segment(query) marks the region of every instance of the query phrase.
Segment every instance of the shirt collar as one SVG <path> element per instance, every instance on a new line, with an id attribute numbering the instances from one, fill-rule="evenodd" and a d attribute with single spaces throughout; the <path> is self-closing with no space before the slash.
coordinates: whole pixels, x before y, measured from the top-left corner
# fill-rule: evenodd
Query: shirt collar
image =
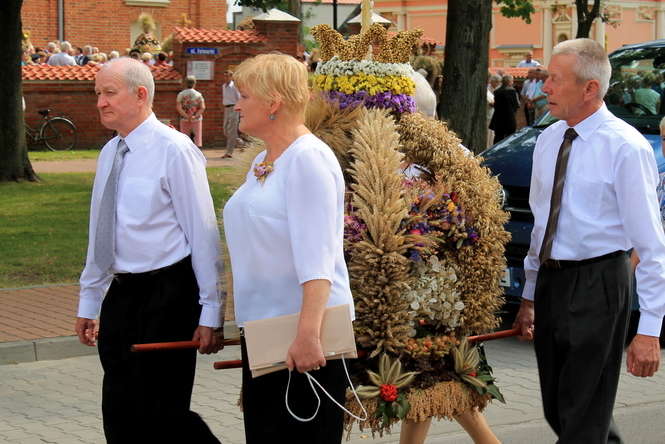
<path id="1" fill-rule="evenodd" d="M 606 105 L 603 103 L 598 110 L 573 127 L 578 135 L 582 140 L 587 141 L 605 120 L 611 117 L 612 115 L 607 109 Z"/>
<path id="2" fill-rule="evenodd" d="M 151 113 L 147 118 L 127 135 L 124 140 L 128 147 L 130 151 L 138 150 L 146 146 L 145 141 L 149 139 L 147 135 L 153 125 L 158 122 L 158 121 L 154 113 Z"/>

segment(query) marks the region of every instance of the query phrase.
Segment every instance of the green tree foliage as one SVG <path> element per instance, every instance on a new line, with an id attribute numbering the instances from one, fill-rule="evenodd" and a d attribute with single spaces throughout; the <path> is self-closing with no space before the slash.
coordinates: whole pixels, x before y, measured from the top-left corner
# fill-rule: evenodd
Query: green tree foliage
<path id="1" fill-rule="evenodd" d="M 577 13 L 578 25 L 576 38 L 588 38 L 591 27 L 595 19 L 599 18 L 607 23 L 607 17 L 600 11 L 605 0 L 595 0 L 590 4 L 589 0 L 575 0 L 575 4 Z M 500 10 L 502 15 L 511 18 L 521 18 L 527 23 L 531 23 L 531 14 L 535 13 L 535 9 L 533 5 L 533 0 L 494 0 L 501 6 Z"/>
<path id="2" fill-rule="evenodd" d="M 510 18 L 520 18 L 530 25 L 531 21 L 531 14 L 535 13 L 535 9 L 532 0 L 496 0 L 496 3 L 501 6 L 500 11 L 503 16 Z"/>

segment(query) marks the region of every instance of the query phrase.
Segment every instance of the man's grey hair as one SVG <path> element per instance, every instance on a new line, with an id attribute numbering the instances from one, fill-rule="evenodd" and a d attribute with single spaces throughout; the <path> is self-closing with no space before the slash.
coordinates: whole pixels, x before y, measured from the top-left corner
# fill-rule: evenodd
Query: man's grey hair
<path id="1" fill-rule="evenodd" d="M 556 45 L 553 49 L 552 56 L 559 55 L 575 55 L 577 60 L 573 67 L 573 71 L 580 82 L 585 82 L 591 80 L 597 80 L 599 83 L 599 91 L 598 98 L 602 100 L 607 92 L 611 73 L 611 66 L 607 55 L 602 45 L 594 40 L 586 38 L 580 38 L 562 42 Z"/>
<path id="2" fill-rule="evenodd" d="M 500 75 L 496 74 L 492 74 L 489 79 L 490 83 L 494 82 L 499 83 L 501 82 L 502 78 Z"/>
<path id="3" fill-rule="evenodd" d="M 133 92 L 136 92 L 140 86 L 146 87 L 147 92 L 148 106 L 152 106 L 155 88 L 154 79 L 150 68 L 140 61 L 127 57 L 120 57 L 110 60 L 104 64 L 102 69 L 109 69 L 117 66 L 117 68 L 123 77 L 127 87 Z"/>
<path id="4" fill-rule="evenodd" d="M 501 82 L 503 86 L 508 86 L 512 83 L 514 78 L 513 77 L 513 76 L 508 74 L 502 76 Z"/>
<path id="5" fill-rule="evenodd" d="M 60 47 L 61 51 L 66 52 L 70 51 L 72 48 L 71 44 L 67 41 L 63 41 L 60 45 Z"/>

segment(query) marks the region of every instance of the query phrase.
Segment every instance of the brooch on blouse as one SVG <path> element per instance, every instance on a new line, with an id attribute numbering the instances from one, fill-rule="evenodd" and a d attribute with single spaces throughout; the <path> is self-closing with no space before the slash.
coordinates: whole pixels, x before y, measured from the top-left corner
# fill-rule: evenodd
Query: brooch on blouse
<path id="1" fill-rule="evenodd" d="M 254 174 L 257 179 L 259 183 L 263 184 L 270 173 L 274 170 L 274 163 L 269 161 L 265 161 L 258 164 L 254 167 Z"/>

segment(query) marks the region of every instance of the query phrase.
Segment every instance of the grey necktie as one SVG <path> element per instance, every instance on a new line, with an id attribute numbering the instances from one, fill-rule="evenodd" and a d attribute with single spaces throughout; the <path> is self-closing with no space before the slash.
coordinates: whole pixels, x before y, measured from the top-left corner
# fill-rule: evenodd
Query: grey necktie
<path id="1" fill-rule="evenodd" d="M 95 261 L 100 270 L 105 271 L 109 270 L 113 264 L 115 259 L 115 236 L 117 201 L 117 192 L 118 178 L 123 165 L 125 155 L 129 149 L 124 140 L 120 139 L 117 146 L 112 168 L 109 175 L 101 198 L 97 222 L 95 241 Z"/>
<path id="2" fill-rule="evenodd" d="M 556 163 L 550 204 L 550 208 L 548 220 L 539 255 L 539 259 L 541 264 L 551 258 L 551 254 L 554 237 L 556 233 L 561 206 L 562 194 L 564 186 L 568 160 L 573 140 L 578 136 L 573 128 L 568 128 L 564 135 L 564 140 L 560 147 L 558 154 Z"/>

